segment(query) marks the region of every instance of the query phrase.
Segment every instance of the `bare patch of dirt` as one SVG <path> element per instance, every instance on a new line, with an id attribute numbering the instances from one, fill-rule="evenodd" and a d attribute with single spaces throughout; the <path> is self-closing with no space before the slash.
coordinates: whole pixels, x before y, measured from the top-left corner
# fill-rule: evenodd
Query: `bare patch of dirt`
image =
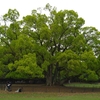
<path id="1" fill-rule="evenodd" d="M 93 92 L 91 93 L 96 92 L 100 92 L 100 88 L 76 88 L 72 87 L 74 88 L 69 87 L 59 86 L 46 86 L 42 84 L 41 85 L 33 84 L 13 84 L 11 88 L 13 90 L 10 92 L 13 92 L 17 90 L 18 88 L 22 88 L 22 91 L 25 92 L 30 92 L 28 93 L 33 92 L 39 92 L 43 93 L 41 92 L 49 93 L 47 92 L 52 93 L 52 92 L 55 93 L 53 92 L 58 93 L 84 93 Z M 4 92 L 5 93 L 4 89 L 0 90 L 0 92 Z"/>

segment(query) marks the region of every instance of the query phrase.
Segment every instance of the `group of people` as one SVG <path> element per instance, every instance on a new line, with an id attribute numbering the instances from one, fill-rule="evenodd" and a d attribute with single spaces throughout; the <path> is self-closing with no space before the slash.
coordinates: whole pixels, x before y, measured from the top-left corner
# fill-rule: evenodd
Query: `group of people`
<path id="1" fill-rule="evenodd" d="M 12 82 L 11 84 L 11 82 L 7 82 L 6 84 L 5 91 L 11 91 Z M 14 92 L 22 92 L 22 90 L 23 89 L 19 88 Z"/>

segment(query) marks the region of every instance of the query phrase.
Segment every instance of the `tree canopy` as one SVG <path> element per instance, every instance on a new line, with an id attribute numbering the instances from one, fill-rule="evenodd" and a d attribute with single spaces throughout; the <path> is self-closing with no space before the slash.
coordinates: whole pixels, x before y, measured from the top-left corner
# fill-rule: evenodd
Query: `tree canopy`
<path id="1" fill-rule="evenodd" d="M 26 79 L 41 78 L 45 78 L 46 80 L 46 84 L 49 85 L 57 84 L 61 84 L 64 82 L 69 80 L 84 81 L 90 82 L 91 81 L 99 81 L 100 79 L 100 49 L 100 33 L 95 27 L 89 26 L 85 26 L 85 20 L 81 17 L 79 17 L 78 13 L 73 10 L 63 10 L 57 11 L 57 7 L 53 7 L 49 4 L 46 4 L 45 8 L 43 10 L 47 13 L 43 13 L 40 11 L 36 10 L 32 10 L 32 14 L 24 16 L 21 20 L 18 19 L 20 15 L 18 11 L 15 9 L 9 9 L 7 13 L 2 17 L 2 22 L 0 26 L 0 78 L 3 79 L 9 78 L 18 79 Z M 42 9 L 41 7 L 40 10 Z"/>

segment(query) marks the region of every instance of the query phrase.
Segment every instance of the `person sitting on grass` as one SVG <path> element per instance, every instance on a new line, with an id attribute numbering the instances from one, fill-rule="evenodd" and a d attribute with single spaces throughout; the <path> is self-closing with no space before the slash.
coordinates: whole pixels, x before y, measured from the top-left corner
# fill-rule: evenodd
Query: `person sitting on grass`
<path id="1" fill-rule="evenodd" d="M 22 88 L 18 88 L 15 92 L 22 92 Z"/>

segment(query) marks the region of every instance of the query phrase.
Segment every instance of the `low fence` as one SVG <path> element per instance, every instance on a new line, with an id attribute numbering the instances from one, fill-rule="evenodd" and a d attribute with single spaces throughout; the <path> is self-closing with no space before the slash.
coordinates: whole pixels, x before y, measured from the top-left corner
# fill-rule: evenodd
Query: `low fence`
<path id="1" fill-rule="evenodd" d="M 0 84 L 0 90 L 4 90 L 5 88 L 5 84 Z"/>
<path id="2" fill-rule="evenodd" d="M 11 88 L 13 92 L 14 90 L 15 92 L 18 88 L 22 88 L 22 91 L 25 92 L 67 92 L 71 93 L 80 92 L 84 92 L 82 93 L 87 92 L 100 92 L 100 88 L 96 88 L 94 87 L 90 88 L 82 87 L 81 88 L 75 87 L 71 87 L 57 86 L 50 86 L 40 85 L 26 84 L 13 84 Z M 0 84 L 0 88 L 1 90 L 5 90 L 5 85 L 4 84 Z"/>

